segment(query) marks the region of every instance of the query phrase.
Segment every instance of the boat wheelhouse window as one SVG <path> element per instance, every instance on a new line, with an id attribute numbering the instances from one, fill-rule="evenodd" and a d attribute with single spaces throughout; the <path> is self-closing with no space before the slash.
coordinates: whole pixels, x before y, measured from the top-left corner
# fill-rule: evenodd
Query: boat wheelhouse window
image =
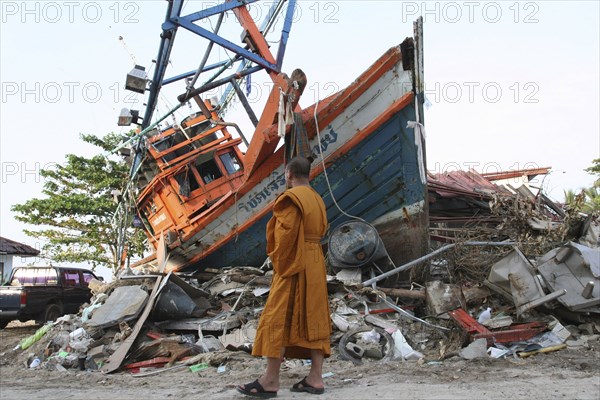
<path id="1" fill-rule="evenodd" d="M 219 156 L 228 174 L 233 174 L 241 170 L 242 168 L 241 164 L 236 156 L 234 152 L 229 152 Z"/>
<path id="2" fill-rule="evenodd" d="M 209 120 L 205 120 L 189 128 L 189 135 L 190 137 L 194 137 L 203 132 L 211 127 L 211 124 Z"/>
<path id="3" fill-rule="evenodd" d="M 182 131 L 177 131 L 169 136 L 165 138 L 155 142 L 152 145 L 157 152 L 162 152 L 187 140 L 185 136 Z M 186 154 L 194 148 L 189 145 L 187 145 L 166 154 L 162 158 L 163 162 L 169 162 L 174 159 L 178 157 L 182 156 Z"/>
<path id="4" fill-rule="evenodd" d="M 198 171 L 204 182 L 207 184 L 217 179 L 222 177 L 223 175 L 220 170 L 214 159 L 210 159 L 198 165 L 197 166 Z"/>
<path id="5" fill-rule="evenodd" d="M 189 197 L 190 193 L 200 187 L 194 175 L 190 169 L 186 168 L 184 171 L 174 176 L 179 186 L 179 194 L 185 197 Z"/>

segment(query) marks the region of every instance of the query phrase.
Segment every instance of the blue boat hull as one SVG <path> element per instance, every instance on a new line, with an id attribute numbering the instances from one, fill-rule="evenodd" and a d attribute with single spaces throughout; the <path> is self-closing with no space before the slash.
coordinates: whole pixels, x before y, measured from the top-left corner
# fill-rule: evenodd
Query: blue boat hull
<path id="1" fill-rule="evenodd" d="M 428 246 L 427 191 L 421 176 L 418 142 L 413 129 L 406 128 L 407 122 L 415 119 L 414 106 L 408 106 L 394 114 L 364 139 L 344 154 L 337 155 L 334 164 L 327 169 L 330 184 L 337 203 L 346 213 L 374 223 L 380 234 L 388 252 L 396 265 L 416 258 L 426 253 Z M 230 266 L 261 266 L 266 257 L 266 225 L 271 216 L 270 212 L 250 227 L 196 264 L 187 266 L 186 269 L 215 268 Z M 311 184 L 322 197 L 326 205 L 330 231 L 349 219 L 338 210 L 334 203 L 324 174 L 321 173 L 312 179 Z M 340 137 L 339 133 L 329 131 L 331 137 Z"/>

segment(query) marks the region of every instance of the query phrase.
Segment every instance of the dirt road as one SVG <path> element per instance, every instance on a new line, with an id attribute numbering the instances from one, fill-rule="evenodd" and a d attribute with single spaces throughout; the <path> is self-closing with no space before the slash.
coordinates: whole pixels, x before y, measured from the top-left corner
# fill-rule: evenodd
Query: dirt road
<path id="1" fill-rule="evenodd" d="M 288 362 L 282 374 L 282 380 L 278 398 L 289 399 L 448 399 L 600 399 L 600 341 L 596 339 L 588 343 L 588 348 L 568 348 L 554 353 L 540 354 L 524 359 L 491 359 L 468 361 L 455 357 L 440 362 L 424 363 L 395 361 L 391 362 L 371 362 L 355 367 L 351 362 L 339 360 L 335 354 L 325 363 L 324 372 L 334 374 L 325 379 L 327 387 L 324 395 L 319 396 L 290 392 L 289 387 L 305 375 L 308 368 L 300 363 Z M 24 326 L 13 323 L 0 332 L 0 399 L 104 399 L 242 399 L 246 397 L 235 392 L 235 385 L 252 381 L 261 373 L 264 362 L 240 352 L 231 352 L 224 372 L 219 374 L 214 366 L 195 373 L 186 368 L 146 377 L 135 377 L 126 373 L 106 375 L 98 372 L 83 372 L 69 369 L 65 372 L 26 368 L 27 353 L 11 351 L 21 338 L 34 332 L 36 327 L 29 325 Z"/>

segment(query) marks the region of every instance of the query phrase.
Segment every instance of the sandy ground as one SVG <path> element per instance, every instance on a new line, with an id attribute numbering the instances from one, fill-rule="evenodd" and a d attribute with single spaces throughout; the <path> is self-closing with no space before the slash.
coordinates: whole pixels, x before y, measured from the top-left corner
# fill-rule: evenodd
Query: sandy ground
<path id="1" fill-rule="evenodd" d="M 339 359 L 336 352 L 326 363 L 323 372 L 334 374 L 326 379 L 326 393 L 320 396 L 290 392 L 289 387 L 305 375 L 309 367 L 289 362 L 283 372 L 278 398 L 289 399 L 503 399 L 600 399 L 600 341 L 596 339 L 585 348 L 569 348 L 552 353 L 540 354 L 524 359 L 488 359 L 468 361 L 455 357 L 440 362 L 424 363 L 395 361 L 381 362 L 372 361 L 359 366 Z M 235 390 L 235 385 L 252 381 L 261 373 L 264 361 L 240 352 L 228 352 L 227 370 L 220 374 L 215 367 L 192 373 L 188 368 L 168 371 L 148 377 L 137 377 L 124 373 L 106 375 L 99 372 L 69 370 L 65 372 L 26 368 L 27 355 L 23 352 L 11 352 L 20 339 L 35 332 L 37 327 L 30 324 L 12 323 L 0 333 L 0 399 L 177 399 L 246 399 Z"/>

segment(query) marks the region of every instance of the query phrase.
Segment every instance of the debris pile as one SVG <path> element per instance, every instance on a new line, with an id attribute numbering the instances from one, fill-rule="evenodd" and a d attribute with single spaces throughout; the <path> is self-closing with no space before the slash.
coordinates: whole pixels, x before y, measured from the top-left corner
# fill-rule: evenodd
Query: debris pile
<path id="1" fill-rule="evenodd" d="M 597 339 L 600 329 L 597 317 L 600 313 L 599 251 L 573 242 L 549 252 L 533 265 L 516 246 L 504 257 L 490 267 L 490 273 L 482 283 L 454 283 L 431 281 L 422 286 L 415 284 L 410 289 L 382 288 L 342 283 L 333 276 L 329 277 L 331 319 L 334 329 L 332 344 L 338 357 L 355 363 L 393 361 L 438 362 L 453 356 L 469 359 L 516 356 L 525 357 L 570 346 L 586 346 L 588 341 Z M 239 267 L 225 270 L 207 271 L 183 277 L 173 274 L 126 276 L 110 284 L 91 281 L 94 296 L 78 315 L 67 315 L 44 326 L 17 346 L 30 368 L 75 369 L 106 372 L 124 371 L 142 376 L 176 368 L 197 370 L 210 367 L 225 368 L 232 352 L 250 352 L 259 316 L 269 291 L 270 275 L 261 268 Z M 577 326 L 562 323 L 558 320 L 579 321 Z"/>
<path id="2" fill-rule="evenodd" d="M 461 188 L 440 179 L 429 189 L 435 191 L 434 202 L 451 200 L 457 207 L 434 208 L 432 215 L 432 239 L 451 243 L 403 266 L 393 265 L 374 228 L 363 222 L 348 222 L 328 243 L 328 286 L 333 333 L 331 339 L 334 356 L 354 363 L 415 361 L 421 363 L 438 363 L 451 357 L 467 359 L 518 357 L 523 358 L 568 347 L 585 347 L 600 337 L 600 272 L 599 223 L 591 217 L 584 219 L 577 230 L 572 229 L 576 215 L 557 212 L 550 200 L 532 202 L 522 189 L 509 193 L 502 189 L 493 192 L 491 184 L 481 177 L 469 178 L 486 189 L 472 190 L 465 183 L 467 178 L 461 174 Z M 109 284 L 92 280 L 90 287 L 94 295 L 78 315 L 66 315 L 40 328 L 34 335 L 23 339 L 15 349 L 30 368 L 75 369 L 105 372 L 125 371 L 140 376 L 176 369 L 202 370 L 211 366 L 223 371 L 234 354 L 250 354 L 259 318 L 269 292 L 271 269 L 268 259 L 261 268 L 239 267 L 183 274 L 163 273 L 156 269 L 136 270 Z M 468 216 L 465 211 L 479 206 L 474 215 Z"/>

